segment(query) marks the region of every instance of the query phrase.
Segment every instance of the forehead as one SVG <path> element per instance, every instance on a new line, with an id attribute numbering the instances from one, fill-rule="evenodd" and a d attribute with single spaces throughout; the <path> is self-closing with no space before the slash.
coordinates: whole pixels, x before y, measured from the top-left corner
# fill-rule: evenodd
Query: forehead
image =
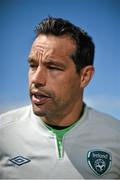
<path id="1" fill-rule="evenodd" d="M 30 56 L 35 56 L 37 54 L 41 54 L 62 56 L 67 56 L 68 54 L 68 56 L 74 53 L 75 49 L 75 44 L 72 39 L 69 38 L 71 37 L 65 36 L 59 36 L 59 37 L 52 35 L 44 35 L 42 34 L 37 37 L 33 43 L 30 53 Z"/>

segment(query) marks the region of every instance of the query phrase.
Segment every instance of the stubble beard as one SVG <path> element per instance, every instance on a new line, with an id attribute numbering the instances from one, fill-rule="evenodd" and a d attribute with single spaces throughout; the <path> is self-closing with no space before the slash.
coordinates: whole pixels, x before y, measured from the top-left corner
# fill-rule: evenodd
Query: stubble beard
<path id="1" fill-rule="evenodd" d="M 38 116 L 43 118 L 44 120 L 45 121 L 50 124 L 52 124 L 56 122 L 56 123 L 58 122 L 65 117 L 67 113 L 66 108 L 67 106 L 68 108 L 69 104 L 68 102 L 61 102 L 61 99 L 60 98 L 56 98 L 54 97 L 51 101 L 53 102 L 49 103 L 51 102 L 47 102 L 46 104 L 41 105 L 37 105 L 33 103 L 32 104 L 34 114 Z M 47 104 L 48 103 L 50 104 Z"/>

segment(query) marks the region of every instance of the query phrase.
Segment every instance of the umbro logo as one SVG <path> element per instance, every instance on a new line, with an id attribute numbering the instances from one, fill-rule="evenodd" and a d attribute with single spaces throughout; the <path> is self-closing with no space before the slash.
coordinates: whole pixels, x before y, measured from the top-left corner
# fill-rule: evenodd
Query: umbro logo
<path id="1" fill-rule="evenodd" d="M 15 164 L 19 166 L 20 166 L 26 163 L 29 163 L 31 160 L 22 156 L 17 156 L 9 160 L 10 161 Z"/>

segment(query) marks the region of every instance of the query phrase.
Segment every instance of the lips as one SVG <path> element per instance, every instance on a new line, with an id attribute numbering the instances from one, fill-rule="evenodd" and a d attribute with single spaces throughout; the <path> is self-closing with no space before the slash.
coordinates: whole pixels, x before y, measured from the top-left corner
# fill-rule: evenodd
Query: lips
<path id="1" fill-rule="evenodd" d="M 50 98 L 51 97 L 46 94 L 42 92 L 43 93 L 39 92 L 34 92 L 34 90 L 31 94 L 32 100 L 33 103 L 39 105 L 41 105 L 47 102 Z"/>

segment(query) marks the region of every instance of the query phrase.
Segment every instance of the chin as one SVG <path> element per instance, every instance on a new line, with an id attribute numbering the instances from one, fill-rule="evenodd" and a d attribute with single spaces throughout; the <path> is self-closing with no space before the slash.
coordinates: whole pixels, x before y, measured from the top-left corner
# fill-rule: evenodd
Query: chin
<path id="1" fill-rule="evenodd" d="M 34 114 L 38 116 L 42 116 L 40 117 L 46 116 L 46 111 L 44 110 L 42 110 L 42 108 L 36 105 L 32 105 Z"/>

